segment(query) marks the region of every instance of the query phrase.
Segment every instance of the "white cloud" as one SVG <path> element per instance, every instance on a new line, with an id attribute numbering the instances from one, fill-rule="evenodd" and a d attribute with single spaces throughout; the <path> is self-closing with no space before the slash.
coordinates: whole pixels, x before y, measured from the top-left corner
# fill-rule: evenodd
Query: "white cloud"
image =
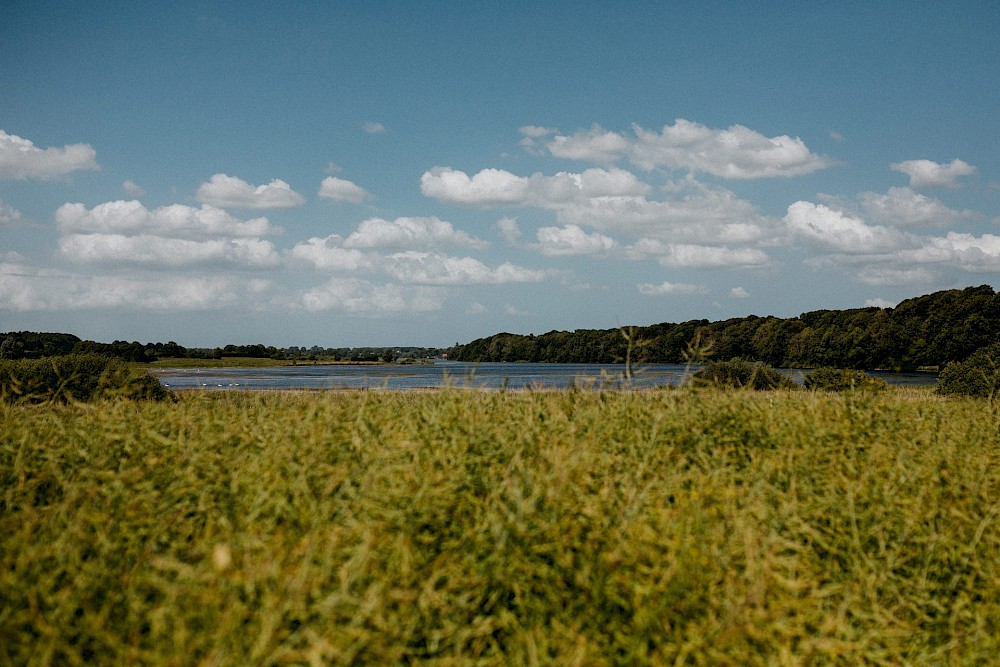
<path id="1" fill-rule="evenodd" d="M 59 250 L 62 256 L 75 262 L 92 263 L 147 265 L 159 267 L 178 267 L 194 265 L 220 265 L 256 268 L 272 268 L 280 265 L 280 257 L 272 243 L 258 237 L 282 231 L 270 226 L 265 217 L 242 222 L 221 209 L 205 206 L 199 209 L 179 204 L 148 210 L 139 201 L 108 201 L 89 210 L 81 203 L 66 203 L 56 211 L 55 218 L 60 231 Z"/>
<path id="2" fill-rule="evenodd" d="M 912 239 L 891 228 L 867 225 L 864 221 L 823 205 L 819 205 L 804 201 L 798 201 L 789 206 L 785 220 L 790 231 L 807 238 L 828 249 L 839 252 L 851 254 L 870 254 L 889 252 L 914 245 Z"/>
<path id="3" fill-rule="evenodd" d="M 652 284 L 640 284 L 637 286 L 640 293 L 649 296 L 684 295 L 704 294 L 708 292 L 708 288 L 701 285 L 682 283 L 672 283 L 666 281 L 658 285 Z"/>
<path id="4" fill-rule="evenodd" d="M 372 195 L 363 188 L 348 180 L 330 176 L 324 179 L 318 192 L 318 196 L 328 199 L 335 202 L 345 202 L 359 204 L 367 200 L 372 198 Z"/>
<path id="5" fill-rule="evenodd" d="M 59 250 L 62 255 L 73 261 L 85 263 L 145 264 L 166 267 L 178 267 L 196 264 L 232 264 L 256 268 L 276 267 L 281 261 L 272 242 L 252 238 L 216 239 L 197 241 L 146 235 L 127 236 L 120 234 L 68 234 L 59 239 Z"/>
<path id="6" fill-rule="evenodd" d="M 688 244 L 666 244 L 656 258 L 660 265 L 669 268 L 752 268 L 766 266 L 771 260 L 766 253 L 756 248 L 734 248 Z"/>
<path id="7" fill-rule="evenodd" d="M 946 164 L 937 163 L 930 160 L 921 159 L 919 160 L 910 160 L 891 164 L 891 169 L 907 174 L 910 178 L 910 187 L 916 189 L 931 187 L 960 188 L 957 179 L 964 176 L 971 176 L 977 172 L 977 168 L 959 159 L 955 159 Z"/>
<path id="8" fill-rule="evenodd" d="M 487 207 L 502 206 L 535 206 L 543 208 L 557 208 L 592 197 L 645 194 L 651 188 L 623 169 L 588 169 L 581 173 L 560 172 L 551 177 L 536 173 L 529 177 L 521 177 L 501 169 L 484 169 L 470 177 L 464 172 L 445 167 L 436 167 L 421 176 L 421 190 L 424 195 L 449 203 Z"/>
<path id="9" fill-rule="evenodd" d="M 464 172 L 445 167 L 436 167 L 421 176 L 421 191 L 426 196 L 450 203 L 466 204 L 482 206 L 509 206 L 523 205 L 527 198 L 527 179 L 499 169 L 484 169 L 471 178 Z"/>
<path id="10" fill-rule="evenodd" d="M 373 121 L 367 121 L 362 124 L 362 128 L 365 133 L 370 134 L 381 134 L 386 132 L 386 128 L 382 123 Z"/>
<path id="11" fill-rule="evenodd" d="M 641 238 L 633 245 L 627 248 L 627 256 L 633 259 L 656 259 L 660 265 L 669 268 L 753 268 L 765 266 L 770 263 L 770 259 L 766 253 L 756 248 L 731 248 L 723 246 L 665 243 L 656 239 Z"/>
<path id="12" fill-rule="evenodd" d="M 122 184 L 122 190 L 127 194 L 133 197 L 140 197 L 146 194 L 145 190 L 135 182 L 131 180 L 125 180 Z"/>
<path id="13" fill-rule="evenodd" d="M 360 250 L 343 248 L 343 238 L 336 235 L 332 235 L 324 239 L 315 237 L 295 245 L 288 253 L 292 258 L 306 262 L 321 270 L 351 272 L 356 272 L 372 269 L 372 259 Z"/>
<path id="14" fill-rule="evenodd" d="M 650 200 L 644 197 L 596 197 L 574 206 L 568 206 L 558 211 L 557 218 L 562 224 L 574 224 L 604 230 L 611 230 L 637 237 L 656 238 L 678 242 L 723 243 L 740 244 L 761 241 L 774 233 L 767 229 L 776 227 L 775 223 L 761 216 L 750 202 L 738 198 L 727 190 L 700 188 L 696 191 L 664 201 Z"/>
<path id="15" fill-rule="evenodd" d="M 634 138 L 594 126 L 571 135 L 555 135 L 544 144 L 555 157 L 608 164 L 624 158 L 646 171 L 660 167 L 708 173 L 722 178 L 747 179 L 804 175 L 831 166 L 832 160 L 812 153 L 800 138 L 783 135 L 769 138 L 739 124 L 724 130 L 716 129 L 678 118 L 673 125 L 664 126 L 660 134 L 633 124 Z"/>
<path id="16" fill-rule="evenodd" d="M 770 138 L 738 124 L 724 130 L 711 129 L 679 118 L 673 126 L 665 126 L 660 134 L 633 126 L 637 141 L 632 150 L 632 161 L 642 168 L 649 169 L 660 166 L 705 172 L 722 178 L 741 179 L 804 175 L 831 166 L 832 160 L 812 154 L 802 140 L 783 135 Z"/>
<path id="17" fill-rule="evenodd" d="M 434 217 L 401 217 L 392 221 L 376 218 L 367 219 L 360 223 L 357 229 L 342 244 L 347 248 L 375 248 L 400 247 L 409 249 L 434 247 L 442 245 L 467 247 L 477 249 L 484 249 L 490 246 L 489 242 L 475 238 L 463 231 L 455 229 L 450 223 Z"/>
<path id="18" fill-rule="evenodd" d="M 27 179 L 51 179 L 80 170 L 97 170 L 96 153 L 88 144 L 73 144 L 58 148 L 39 149 L 30 141 L 0 130 L 0 179 L 22 180 Z"/>
<path id="19" fill-rule="evenodd" d="M 497 227 L 502 238 L 509 244 L 514 245 L 518 243 L 522 235 L 521 231 L 515 218 L 504 217 L 497 221 Z"/>
<path id="20" fill-rule="evenodd" d="M 540 154 L 539 141 L 545 137 L 555 133 L 558 130 L 537 126 L 527 125 L 519 128 L 519 132 L 523 135 L 519 143 L 528 152 L 534 154 Z"/>
<path id="21" fill-rule="evenodd" d="M 539 126 L 526 125 L 519 128 L 519 132 L 524 136 L 531 138 L 539 138 L 553 134 L 557 131 L 556 130 Z"/>
<path id="22" fill-rule="evenodd" d="M 489 311 L 483 304 L 476 302 L 472 302 L 467 306 L 465 313 L 468 315 L 477 316 L 485 314 Z"/>
<path id="23" fill-rule="evenodd" d="M 897 302 L 893 302 L 886 300 L 882 298 L 874 298 L 865 300 L 865 307 L 875 307 L 879 308 L 888 309 L 894 308 L 897 304 Z"/>
<path id="24" fill-rule="evenodd" d="M 89 210 L 81 203 L 66 203 L 54 213 L 61 232 L 96 233 L 106 234 L 119 233 L 137 233 L 186 238 L 201 238 L 222 236 L 251 237 L 270 235 L 280 233 L 281 229 L 270 226 L 266 218 L 256 218 L 246 221 L 240 221 L 221 209 L 205 205 L 200 209 L 178 204 L 163 207 L 150 211 L 137 201 L 124 201 L 120 200 L 100 204 Z"/>
<path id="25" fill-rule="evenodd" d="M 460 171 L 439 167 L 423 174 L 420 185 L 424 194 L 446 202 L 482 206 L 532 206 L 555 211 L 562 228 L 544 227 L 538 231 L 540 244 L 532 246 L 550 255 L 591 253 L 608 250 L 614 244 L 606 234 L 589 234 L 583 230 L 588 227 L 602 232 L 611 231 L 635 237 L 655 238 L 670 242 L 709 245 L 737 245 L 772 241 L 785 231 L 777 221 L 762 217 L 750 202 L 740 199 L 728 190 L 706 186 L 690 179 L 668 185 L 666 201 L 650 200 L 645 196 L 650 187 L 623 169 L 590 169 L 578 174 L 562 172 L 552 176 L 537 174 L 524 178 L 500 169 L 485 169 L 472 176 Z M 506 218 L 498 223 L 501 235 L 509 244 L 518 245 L 521 232 L 513 219 Z M 763 253 L 753 251 L 759 261 Z"/>
<path id="26" fill-rule="evenodd" d="M 596 232 L 588 234 L 577 225 L 568 225 L 564 227 L 543 227 L 537 230 L 538 247 L 541 253 L 547 256 L 564 256 L 594 254 L 607 252 L 616 245 L 612 238 Z"/>
<path id="27" fill-rule="evenodd" d="M 301 305 L 307 310 L 315 312 L 319 311 L 336 310 L 354 314 L 374 316 L 426 312 L 440 310 L 446 296 L 444 291 L 439 288 L 429 287 L 408 287 L 389 284 L 375 284 L 355 278 L 334 278 L 323 285 L 306 291 L 300 298 Z"/>
<path id="28" fill-rule="evenodd" d="M 949 208 L 940 201 L 915 192 L 909 187 L 893 187 L 885 194 L 870 192 L 862 193 L 859 197 L 862 208 L 870 218 L 897 227 L 913 227 L 952 226 L 966 219 L 978 217 L 976 213 L 969 211 L 957 211 Z"/>
<path id="29" fill-rule="evenodd" d="M 8 225 L 12 225 L 20 222 L 22 216 L 20 211 L 12 207 L 0 199 L 0 227 Z"/>
<path id="30" fill-rule="evenodd" d="M 950 232 L 944 238 L 938 237 L 929 239 L 926 245 L 921 250 L 924 258 L 934 262 L 946 261 L 950 265 L 965 271 L 978 273 L 983 272 L 1000 272 L 1000 236 L 987 234 L 977 237 L 971 234 Z"/>
<path id="31" fill-rule="evenodd" d="M 218 308 L 235 304 L 239 301 L 240 284 L 232 279 L 221 276 L 196 277 L 179 275 L 166 282 L 159 277 L 149 279 L 105 275 L 85 276 L 59 271 L 32 268 L 17 264 L 0 264 L 0 309 L 20 311 L 57 311 L 112 308 L 132 308 L 142 310 L 173 311 L 198 311 Z"/>
<path id="32" fill-rule="evenodd" d="M 506 262 L 495 268 L 490 268 L 478 260 L 468 257 L 458 258 L 435 253 L 408 251 L 390 255 L 383 260 L 387 263 L 381 268 L 401 282 L 408 284 L 437 285 L 496 285 L 520 283 L 535 283 L 543 281 L 546 275 L 544 271 L 532 270 Z"/>
<path id="33" fill-rule="evenodd" d="M 196 195 L 199 202 L 221 208 L 274 209 L 292 208 L 302 205 L 305 201 L 303 197 L 292 190 L 289 184 L 277 178 L 265 185 L 254 186 L 241 179 L 217 172 L 209 181 L 201 184 Z"/>
<path id="34" fill-rule="evenodd" d="M 615 162 L 628 153 L 634 144 L 627 138 L 620 134 L 603 130 L 600 126 L 594 124 L 590 130 L 582 130 L 570 136 L 558 135 L 549 140 L 546 145 L 552 155 L 560 158 L 586 161 L 601 164 L 609 164 Z"/>
<path id="35" fill-rule="evenodd" d="M 516 317 L 526 317 L 532 315 L 531 311 L 520 309 L 513 305 L 508 303 L 509 304 L 505 304 L 504 313 L 509 316 Z"/>
<path id="36" fill-rule="evenodd" d="M 745 288 L 739 286 L 731 289 L 730 292 L 730 297 L 736 299 L 744 299 L 749 298 L 750 294 Z"/>
<path id="37" fill-rule="evenodd" d="M 910 268 L 895 268 L 881 264 L 873 266 L 865 267 L 857 273 L 857 280 L 863 284 L 882 286 L 920 285 L 932 284 L 935 277 L 933 273 L 924 267 Z"/>

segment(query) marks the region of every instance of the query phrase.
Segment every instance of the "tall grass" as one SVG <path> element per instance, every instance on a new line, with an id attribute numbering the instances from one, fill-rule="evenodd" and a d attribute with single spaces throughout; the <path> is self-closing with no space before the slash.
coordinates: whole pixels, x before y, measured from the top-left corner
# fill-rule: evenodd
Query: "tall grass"
<path id="1" fill-rule="evenodd" d="M 283 394 L 213 393 L 188 395 L 171 404 L 120 402 L 48 407 L 0 406 L 0 664 L 111 664 L 206 665 L 333 664 L 575 664 L 579 665 L 990 664 L 1000 652 L 1000 418 L 985 402 L 890 392 L 878 395 L 719 391 L 480 393 L 447 390 L 427 393 L 356 392 Z"/>

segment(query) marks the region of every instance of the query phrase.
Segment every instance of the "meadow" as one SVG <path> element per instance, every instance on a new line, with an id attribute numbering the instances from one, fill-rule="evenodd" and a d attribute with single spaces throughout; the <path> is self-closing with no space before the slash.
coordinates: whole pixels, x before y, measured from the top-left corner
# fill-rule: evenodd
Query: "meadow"
<path id="1" fill-rule="evenodd" d="M 994 665 L 1000 650 L 1000 418 L 994 403 L 899 389 L 882 392 L 749 391 L 687 388 L 655 391 L 204 392 L 161 402 L 105 400 L 90 404 L 0 405 L 0 665 L 281 665 L 414 664 L 439 665 Z"/>

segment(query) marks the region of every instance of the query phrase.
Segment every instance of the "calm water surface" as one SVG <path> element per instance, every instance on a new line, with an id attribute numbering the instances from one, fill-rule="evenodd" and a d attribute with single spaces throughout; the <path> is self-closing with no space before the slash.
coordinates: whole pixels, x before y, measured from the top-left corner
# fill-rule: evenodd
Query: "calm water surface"
<path id="1" fill-rule="evenodd" d="M 526 363 L 472 363 L 449 361 L 437 361 L 427 364 L 397 365 L 346 365 L 282 366 L 258 368 L 208 368 L 158 369 L 153 371 L 164 385 L 174 389 L 235 389 L 258 390 L 303 389 L 378 389 L 401 390 L 452 386 L 489 389 L 562 388 L 573 386 L 597 388 L 619 388 L 625 386 L 623 365 Z M 642 388 L 681 384 L 686 376 L 696 369 L 674 364 L 647 364 L 635 367 L 632 386 Z M 880 377 L 894 385 L 929 385 L 936 382 L 936 374 L 873 372 L 873 376 Z M 781 369 L 783 373 L 800 383 L 805 370 Z"/>

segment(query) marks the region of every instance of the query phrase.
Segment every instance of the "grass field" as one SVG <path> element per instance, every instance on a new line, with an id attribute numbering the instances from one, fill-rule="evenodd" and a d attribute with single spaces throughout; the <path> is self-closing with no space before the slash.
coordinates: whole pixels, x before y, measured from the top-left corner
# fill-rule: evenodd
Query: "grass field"
<path id="1" fill-rule="evenodd" d="M 443 392 L 194 393 L 165 403 L 112 402 L 72 406 L 0 406 L 0 665 L 269 665 L 273 664 L 586 665 L 994 665 L 1000 652 L 1000 415 L 992 404 L 896 390 L 874 395 L 686 390 L 647 392 Z"/>

